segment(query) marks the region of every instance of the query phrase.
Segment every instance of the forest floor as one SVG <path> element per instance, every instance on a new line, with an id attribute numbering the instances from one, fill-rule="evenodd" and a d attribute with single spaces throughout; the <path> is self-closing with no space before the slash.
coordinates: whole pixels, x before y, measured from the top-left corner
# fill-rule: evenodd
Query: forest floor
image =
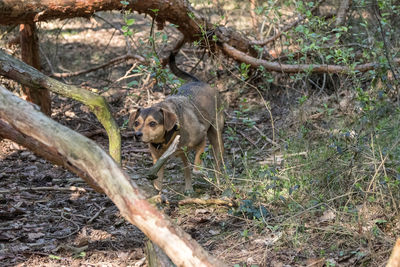
<path id="1" fill-rule="evenodd" d="M 226 103 L 225 149 L 226 179 L 232 181 L 232 186 L 217 187 L 213 184 L 212 161 L 208 153 L 205 158 L 206 173 L 194 178 L 195 197 L 205 199 L 225 197 L 246 200 L 237 207 L 192 204 L 178 205 L 176 200 L 183 199 L 183 175 L 181 162 L 173 158 L 166 165 L 166 178 L 163 193 L 171 203 L 159 205 L 160 209 L 195 239 L 213 255 L 232 265 L 243 266 L 351 266 L 365 262 L 383 263 L 390 250 L 390 242 L 359 243 L 354 234 L 358 231 L 361 235 L 363 225 L 351 224 L 338 218 L 341 214 L 332 209 L 320 209 L 318 205 L 300 208 L 288 205 L 285 199 L 259 203 L 251 197 L 263 192 L 258 181 L 260 173 L 283 168 L 283 150 L 289 137 L 299 133 L 291 130 L 297 127 L 304 116 L 312 116 L 315 121 L 328 114 L 315 107 L 323 108 L 323 102 L 336 101 L 335 96 L 323 95 L 310 100 L 306 111 L 294 105 L 303 92 L 283 90 L 277 86 L 270 86 L 269 90 L 258 91 L 235 78 L 228 67 L 218 69 L 217 64 L 204 60 L 197 66 L 195 74 L 219 89 Z M 0 140 L 0 261 L 2 266 L 146 266 L 144 250 L 145 236 L 136 227 L 125 221 L 115 206 L 105 195 L 94 192 L 87 184 L 73 174 L 38 157 L 29 151 L 7 140 Z M 118 13 L 100 13 L 106 21 L 96 18 L 40 23 L 40 41 L 43 73 L 80 71 L 101 64 L 126 53 L 126 39 L 108 23 L 119 25 L 123 20 Z M 146 73 L 142 76 L 125 77 L 129 70 L 138 65 L 135 61 L 127 61 L 120 64 L 82 75 L 61 79 L 67 83 L 95 89 L 107 98 L 117 121 L 122 128 L 122 152 L 123 168 L 137 184 L 151 191 L 151 183 L 143 178 L 152 161 L 146 145 L 134 141 L 132 130 L 125 127 L 130 112 L 141 106 L 148 106 L 163 99 L 170 89 L 154 86 Z M 106 149 L 108 144 L 105 132 L 89 109 L 78 102 L 52 94 L 52 119 L 91 138 Z M 140 54 L 139 40 L 147 41 L 151 20 L 136 17 L 135 53 Z M 185 70 L 190 70 L 197 62 L 193 47 L 185 47 L 177 63 Z M 288 156 L 299 158 L 298 166 L 309 151 L 299 151 Z M 385 218 L 378 207 L 370 221 Z M 5 81 L 10 89 L 17 91 L 18 85 Z M 316 122 L 314 132 L 325 131 Z M 360 215 L 363 208 L 371 211 L 373 206 L 359 206 Z M 268 101 L 271 112 L 262 104 L 262 100 Z M 309 139 L 319 137 L 315 132 Z M 218 72 L 218 78 L 210 74 Z"/>

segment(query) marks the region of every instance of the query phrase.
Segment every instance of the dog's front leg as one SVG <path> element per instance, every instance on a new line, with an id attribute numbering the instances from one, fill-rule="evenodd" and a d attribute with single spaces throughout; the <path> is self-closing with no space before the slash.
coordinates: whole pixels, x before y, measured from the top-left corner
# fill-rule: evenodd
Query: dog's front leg
<path id="1" fill-rule="evenodd" d="M 185 154 L 186 153 L 182 153 L 178 156 L 182 159 L 184 167 L 185 185 L 185 191 L 184 191 L 186 195 L 192 195 L 194 191 L 193 190 L 191 174 L 191 170 L 189 162 Z"/>
<path id="2" fill-rule="evenodd" d="M 193 171 L 194 174 L 201 174 L 201 170 L 203 166 L 202 167 L 202 162 L 201 155 L 204 153 L 206 144 L 206 140 L 204 137 L 204 139 L 196 148 L 196 152 L 195 156 L 194 165 L 195 165 Z"/>

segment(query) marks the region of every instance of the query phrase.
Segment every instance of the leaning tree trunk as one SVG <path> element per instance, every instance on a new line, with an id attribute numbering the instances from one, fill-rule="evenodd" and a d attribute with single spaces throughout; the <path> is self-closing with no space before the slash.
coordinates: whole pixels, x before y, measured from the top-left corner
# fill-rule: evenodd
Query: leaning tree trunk
<path id="1" fill-rule="evenodd" d="M 20 34 L 21 56 L 22 61 L 32 66 L 40 71 L 41 69 L 40 65 L 39 48 L 38 40 L 36 32 L 36 26 L 34 22 L 29 22 L 20 25 Z M 32 102 L 38 105 L 41 109 L 41 111 L 47 115 L 51 115 L 51 103 L 50 94 L 47 89 L 38 90 L 38 89 L 23 85 L 22 87 L 23 97 L 26 101 Z"/>
<path id="2" fill-rule="evenodd" d="M 226 266 L 209 255 L 203 248 L 179 227 L 172 224 L 168 218 L 147 202 L 139 189 L 120 168 L 95 142 L 52 120 L 39 111 L 32 105 L 17 97 L 0 85 L 0 118 L 21 134 L 30 137 L 67 160 L 67 163 L 90 177 L 90 182 L 94 182 L 106 193 L 119 209 L 122 215 L 130 222 L 135 225 L 141 230 L 158 246 L 162 249 L 177 266 Z"/>
<path id="3" fill-rule="evenodd" d="M 121 160 L 121 140 L 119 127 L 113 118 L 108 105 L 104 98 L 87 90 L 72 85 L 68 85 L 48 77 L 34 68 L 22 62 L 0 50 L 0 74 L 6 77 L 16 81 L 26 86 L 40 90 L 47 89 L 58 94 L 77 100 L 88 106 L 96 116 L 107 132 L 109 139 L 109 153 L 119 164 Z"/>

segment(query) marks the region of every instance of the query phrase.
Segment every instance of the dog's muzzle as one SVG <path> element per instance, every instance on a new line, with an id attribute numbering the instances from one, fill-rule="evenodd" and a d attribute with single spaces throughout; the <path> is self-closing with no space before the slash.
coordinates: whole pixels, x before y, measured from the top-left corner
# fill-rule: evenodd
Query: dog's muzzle
<path id="1" fill-rule="evenodd" d="M 137 132 L 136 133 L 135 131 L 134 136 L 137 141 L 141 141 L 141 139 L 143 135 L 143 133 L 139 131 Z"/>

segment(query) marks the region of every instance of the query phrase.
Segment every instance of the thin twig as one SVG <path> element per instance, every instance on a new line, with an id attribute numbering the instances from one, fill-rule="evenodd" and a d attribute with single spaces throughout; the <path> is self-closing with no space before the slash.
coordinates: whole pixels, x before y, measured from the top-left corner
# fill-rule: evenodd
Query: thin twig
<path id="1" fill-rule="evenodd" d="M 389 55 L 389 46 L 386 39 L 385 34 L 386 33 L 383 28 L 383 26 L 380 19 L 381 16 L 378 4 L 376 0 L 374 0 L 373 5 L 374 12 L 373 10 L 373 12 L 376 19 L 378 23 L 380 29 L 379 31 L 382 37 L 382 38 L 384 45 L 384 53 L 386 58 L 388 62 L 389 67 L 397 83 L 396 85 L 397 91 L 398 89 L 397 96 L 397 103 L 400 103 L 400 87 L 398 86 L 399 82 L 399 79 L 397 73 L 393 67 L 392 64 L 392 60 Z"/>
<path id="2" fill-rule="evenodd" d="M 301 22 L 306 19 L 306 16 L 304 15 L 300 15 L 298 19 L 293 22 L 285 27 L 280 31 L 278 32 L 273 36 L 265 40 L 258 40 L 251 42 L 252 45 L 256 45 L 263 46 L 267 44 L 276 40 L 277 39 L 284 33 L 296 26 Z M 314 12 L 320 5 L 320 4 L 324 2 L 326 0 L 321 0 L 316 3 L 316 5 L 309 11 Z"/>
<path id="3" fill-rule="evenodd" d="M 68 191 L 72 191 L 85 192 L 93 190 L 90 188 L 85 188 L 73 186 L 71 186 L 67 188 L 53 187 L 19 187 L 11 189 L 2 189 L 0 190 L 0 194 L 11 193 L 23 191 Z"/>
<path id="4" fill-rule="evenodd" d="M 233 206 L 237 206 L 237 204 L 231 200 L 215 199 L 208 199 L 190 198 L 186 198 L 188 199 L 184 199 L 177 202 L 178 205 L 186 205 L 190 204 L 205 205 L 219 205 L 233 207 Z"/>
<path id="5" fill-rule="evenodd" d="M 72 232 L 67 235 L 59 237 L 55 236 L 56 239 L 64 239 L 73 235 L 80 231 L 80 226 L 75 222 L 71 219 L 66 218 L 64 215 L 64 211 L 61 212 L 61 217 L 65 220 L 69 222 L 70 222 L 76 226 L 76 229 Z"/>
<path id="6" fill-rule="evenodd" d="M 14 29 L 18 26 L 18 24 L 14 24 L 7 28 L 8 29 L 1 34 L 0 35 L 0 40 L 1 40 Z"/>
<path id="7" fill-rule="evenodd" d="M 98 66 L 94 67 L 88 69 L 75 72 L 63 73 L 53 73 L 49 76 L 51 76 L 59 78 L 64 78 L 76 76 L 84 74 L 91 72 L 93 72 L 111 65 L 118 64 L 122 62 L 130 59 L 134 59 L 139 61 L 143 63 L 145 62 L 145 59 L 138 55 L 134 55 L 128 54 L 126 55 L 120 56 Z"/>
<path id="8" fill-rule="evenodd" d="M 123 35 L 125 38 L 127 47 L 127 52 L 130 53 L 131 53 L 131 45 L 129 41 L 130 39 L 133 43 L 133 40 L 131 36 L 127 36 L 122 29 L 122 27 L 115 25 L 104 18 L 102 17 L 97 14 L 93 14 L 93 17 L 97 18 L 101 20 L 115 29 L 119 31 L 119 33 Z"/>
<path id="9" fill-rule="evenodd" d="M 97 211 L 99 212 L 95 212 L 97 213 L 87 221 L 87 224 L 91 224 L 100 214 L 101 212 L 105 210 L 105 209 L 103 206 L 102 208 Z"/>
<path id="10" fill-rule="evenodd" d="M 252 128 L 256 130 L 262 137 L 263 138 L 267 141 L 275 146 L 279 147 L 280 145 L 276 142 L 273 140 L 269 138 L 264 134 L 262 132 L 260 129 L 253 125 Z"/>

